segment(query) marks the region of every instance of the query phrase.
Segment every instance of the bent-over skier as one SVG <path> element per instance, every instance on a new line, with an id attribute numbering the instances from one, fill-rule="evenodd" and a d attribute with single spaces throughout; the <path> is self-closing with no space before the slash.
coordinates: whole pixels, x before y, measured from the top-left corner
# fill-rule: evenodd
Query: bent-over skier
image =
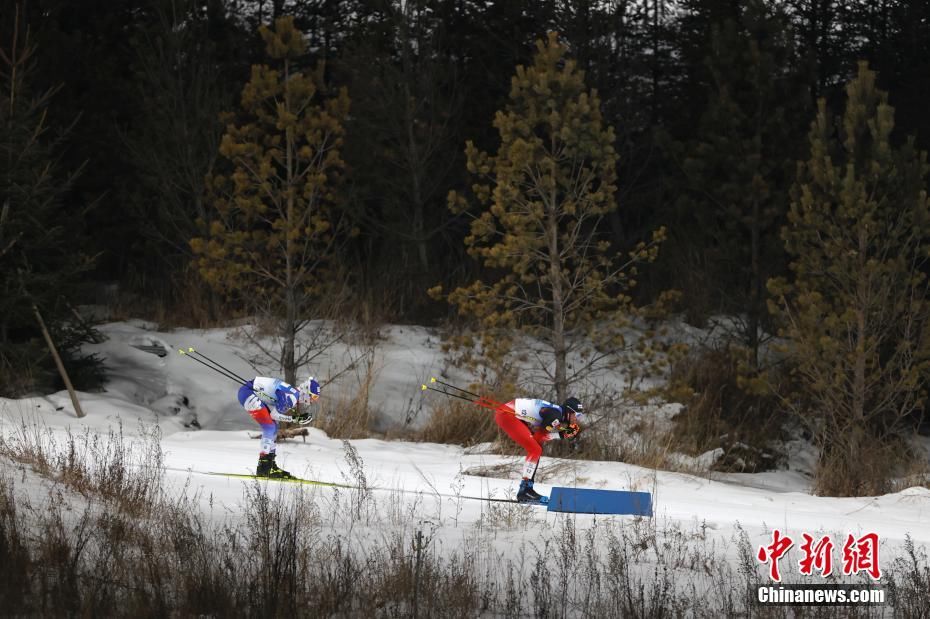
<path id="1" fill-rule="evenodd" d="M 303 425 L 308 423 L 313 419 L 308 407 L 319 399 L 321 391 L 320 385 L 313 377 L 309 377 L 296 388 L 280 379 L 265 377 L 256 377 L 241 386 L 238 393 L 238 400 L 262 429 L 260 453 L 256 476 L 276 478 L 291 478 L 290 473 L 277 467 L 275 460 L 277 430 L 279 422 L 294 422 Z"/>
<path id="2" fill-rule="evenodd" d="M 522 478 L 517 496 L 518 502 L 547 502 L 549 498 L 540 496 L 533 488 L 535 475 L 545 442 L 559 438 L 574 439 L 580 432 L 580 422 L 584 415 L 583 406 L 578 398 L 570 397 L 560 406 L 541 399 L 518 398 L 504 404 L 495 409 L 495 421 L 500 428 L 526 450 L 527 454 L 522 473 Z"/>

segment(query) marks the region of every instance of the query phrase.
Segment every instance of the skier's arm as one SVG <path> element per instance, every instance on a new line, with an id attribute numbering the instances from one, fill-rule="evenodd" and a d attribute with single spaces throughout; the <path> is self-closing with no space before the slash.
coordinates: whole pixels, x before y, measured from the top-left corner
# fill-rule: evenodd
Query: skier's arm
<path id="1" fill-rule="evenodd" d="M 291 422 L 295 420 L 292 414 L 295 409 L 298 399 L 298 394 L 294 388 L 290 386 L 279 388 L 275 391 L 275 410 L 271 410 L 271 416 L 275 421 L 284 422 Z"/>
<path id="2" fill-rule="evenodd" d="M 562 438 L 569 439 L 573 439 L 577 437 L 581 429 L 574 416 L 570 414 L 566 415 L 560 407 L 553 406 L 544 408 L 540 410 L 540 415 L 543 427 L 550 432 L 550 440 L 557 440 Z"/>
<path id="3" fill-rule="evenodd" d="M 562 419 L 563 415 L 561 407 L 554 406 L 542 408 L 539 413 L 542 425 L 547 431 L 553 432 L 557 432 L 562 424 Z"/>
<path id="4" fill-rule="evenodd" d="M 562 434 L 562 438 L 569 440 L 575 439 L 581 433 L 581 427 L 578 421 L 578 416 L 570 410 L 566 410 L 563 421 L 559 430 Z"/>

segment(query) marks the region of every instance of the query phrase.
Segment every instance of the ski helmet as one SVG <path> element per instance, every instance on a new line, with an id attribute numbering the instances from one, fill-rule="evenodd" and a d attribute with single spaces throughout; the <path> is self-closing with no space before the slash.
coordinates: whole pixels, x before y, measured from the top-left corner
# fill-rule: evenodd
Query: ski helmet
<path id="1" fill-rule="evenodd" d="M 320 384 L 311 376 L 299 385 L 298 389 L 300 393 L 301 401 L 305 403 L 313 402 L 320 398 L 321 390 Z"/>
<path id="2" fill-rule="evenodd" d="M 567 412 L 571 412 L 575 414 L 578 421 L 582 420 L 584 413 L 584 408 L 582 403 L 577 397 L 569 397 L 562 405 L 563 410 Z"/>

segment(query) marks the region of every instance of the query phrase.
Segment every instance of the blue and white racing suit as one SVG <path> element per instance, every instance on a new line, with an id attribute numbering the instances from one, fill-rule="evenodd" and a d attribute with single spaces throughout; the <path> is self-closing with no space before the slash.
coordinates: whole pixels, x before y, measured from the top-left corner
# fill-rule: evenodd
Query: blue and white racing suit
<path id="1" fill-rule="evenodd" d="M 294 411 L 299 399 L 299 391 L 289 384 L 279 379 L 266 377 L 257 377 L 241 386 L 238 393 L 239 402 L 262 428 L 261 455 L 276 453 L 277 422 L 283 421 L 287 422 L 295 420 L 289 412 Z"/>

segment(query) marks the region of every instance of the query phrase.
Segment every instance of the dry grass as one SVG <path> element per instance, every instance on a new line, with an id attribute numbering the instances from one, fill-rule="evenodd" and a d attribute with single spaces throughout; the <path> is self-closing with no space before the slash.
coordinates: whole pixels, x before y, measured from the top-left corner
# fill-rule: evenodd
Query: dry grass
<path id="1" fill-rule="evenodd" d="M 667 432 L 651 419 L 628 422 L 607 418 L 601 418 L 586 428 L 575 442 L 558 442 L 547 446 L 548 453 L 555 456 L 585 460 L 617 461 L 653 469 L 681 470 L 672 456 L 671 447 L 671 440 Z"/>
<path id="2" fill-rule="evenodd" d="M 463 470 L 461 474 L 472 476 L 494 478 L 498 479 L 517 478 L 523 467 L 524 458 L 520 455 L 507 462 L 478 466 L 473 466 Z M 577 473 L 579 468 L 577 463 L 558 461 L 542 457 L 534 481 L 544 482 L 556 476 L 571 476 Z"/>
<path id="3" fill-rule="evenodd" d="M 414 436 L 415 440 L 427 442 L 470 446 L 481 443 L 509 441 L 494 421 L 494 412 L 466 402 L 449 398 L 436 404 L 428 421 Z"/>
<path id="4" fill-rule="evenodd" d="M 142 319 L 154 322 L 164 329 L 179 328 L 208 328 L 218 326 L 230 319 L 241 315 L 205 284 L 193 264 L 189 263 L 171 275 L 169 281 L 147 281 L 137 276 L 117 284 L 98 284 L 94 301 L 107 309 L 107 320 L 122 321 L 133 319 Z"/>
<path id="5" fill-rule="evenodd" d="M 18 490 L 14 479 L 0 476 L 0 566 L 11 566 L 0 580 L 0 606 L 23 616 L 154 616 L 485 617 L 781 617 L 785 610 L 759 607 L 751 602 L 750 585 L 764 579 L 747 534 L 739 529 L 733 539 L 739 562 L 731 564 L 704 529 L 648 519 L 600 519 L 580 531 L 571 515 L 540 522 L 532 506 L 490 506 L 458 546 L 439 534 L 442 518 L 430 521 L 413 513 L 391 529 L 381 519 L 378 493 L 357 493 L 364 520 L 344 508 L 340 513 L 352 523 L 367 523 L 384 533 L 360 544 L 354 527 L 325 528 L 323 506 L 336 503 L 336 494 L 322 496 L 319 489 L 257 483 L 247 486 L 239 515 L 219 522 L 202 514 L 200 497 L 165 493 L 145 470 L 158 467 L 157 440 L 150 436 L 153 447 L 128 453 L 125 440 L 113 447 L 99 446 L 103 453 L 127 452 L 108 461 L 125 488 L 155 486 L 138 499 L 147 509 L 135 514 L 112 509 L 113 498 L 86 479 L 76 486 L 67 471 L 86 468 L 62 459 L 49 441 L 3 437 L 4 450 L 14 443 L 17 460 L 42 471 L 53 484 L 47 499 Z M 895 595 L 895 611 L 902 617 L 925 616 L 930 588 L 930 569 L 925 553 L 911 543 L 886 571 L 885 583 Z M 502 527 L 541 532 L 508 555 L 500 555 L 494 542 Z M 796 608 L 792 614 L 801 617 L 837 616 L 834 608 Z M 844 616 L 877 616 L 884 608 L 843 608 Z M 354 478 L 364 478 L 364 462 L 347 449 Z M 133 462 L 136 453 L 147 454 L 145 462 Z M 29 437 L 45 437 L 38 430 Z"/>
<path id="6" fill-rule="evenodd" d="M 370 409 L 368 405 L 368 391 L 357 394 L 354 398 L 326 402 L 321 405 L 319 414 L 313 421 L 314 426 L 326 432 L 328 436 L 333 438 L 352 439 L 365 438 L 373 436 L 371 425 L 372 418 Z"/>
<path id="7" fill-rule="evenodd" d="M 326 432 L 329 437 L 347 439 L 365 438 L 372 436 L 372 421 L 373 417 L 370 405 L 371 390 L 377 375 L 373 352 L 369 352 L 360 364 L 355 364 L 357 386 L 352 397 L 337 399 L 321 398 L 319 411 L 313 423 L 318 428 Z"/>
<path id="8" fill-rule="evenodd" d="M 8 347 L 0 356 L 0 397 L 16 397 L 34 390 L 37 383 L 37 375 L 42 373 L 37 361 L 41 352 L 37 347 Z"/>
<path id="9" fill-rule="evenodd" d="M 671 449 L 695 455 L 720 448 L 724 454 L 714 465 L 715 470 L 740 472 L 758 472 L 774 468 L 781 462 L 782 456 L 773 445 L 782 437 L 783 412 L 774 396 L 760 396 L 748 393 L 740 387 L 738 359 L 732 349 L 700 349 L 679 362 L 673 372 L 673 382 L 686 386 L 692 395 L 686 399 L 684 409 L 676 418 Z"/>
<path id="10" fill-rule="evenodd" d="M 163 455 L 159 447 L 160 433 L 157 427 L 141 428 L 141 438 L 134 446 L 125 440 L 120 426 L 104 435 L 95 434 L 88 429 L 81 434 L 75 434 L 68 430 L 62 442 L 52 432 L 36 423 L 32 425 L 24 421 L 10 433 L 0 437 L 0 453 L 16 461 L 29 465 L 41 474 L 50 477 L 69 489 L 85 495 L 96 495 L 110 502 L 121 510 L 131 514 L 143 513 L 151 503 L 160 500 L 163 471 Z"/>
<path id="11" fill-rule="evenodd" d="M 890 493 L 911 485 L 922 476 L 925 485 L 927 467 L 926 456 L 922 449 L 911 449 L 902 438 L 893 436 L 883 441 L 874 438 L 863 442 L 854 460 L 845 452 L 831 453 L 823 448 L 815 471 L 813 491 L 820 496 L 875 496 Z"/>

